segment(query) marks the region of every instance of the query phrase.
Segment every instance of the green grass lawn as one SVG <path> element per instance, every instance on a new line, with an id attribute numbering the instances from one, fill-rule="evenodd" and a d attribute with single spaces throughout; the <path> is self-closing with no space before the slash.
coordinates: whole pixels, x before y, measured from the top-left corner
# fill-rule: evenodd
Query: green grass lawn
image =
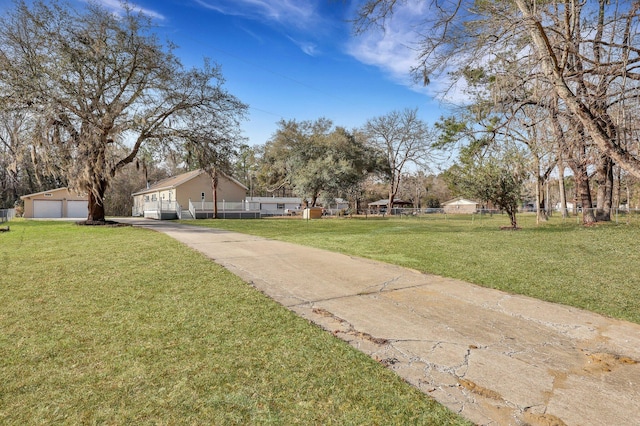
<path id="1" fill-rule="evenodd" d="M 209 260 L 164 235 L 130 227 L 111 228 L 81 227 L 66 222 L 11 221 L 11 231 L 0 235 L 0 425 L 53 424 L 319 424 L 385 424 L 466 424 L 460 419 L 362 353 L 283 308 Z M 367 247 L 366 241 L 375 233 L 400 236 L 402 224 L 327 221 L 278 223 L 271 221 L 227 222 L 282 235 L 288 233 L 291 240 L 321 240 L 330 249 L 362 239 L 359 247 Z M 397 250 L 391 240 L 386 250 L 391 262 Z M 520 238 L 520 234 L 505 235 L 501 238 Z"/>
<path id="2" fill-rule="evenodd" d="M 449 215 L 446 220 L 440 214 L 421 218 L 344 218 L 313 220 L 309 221 L 298 219 L 224 220 L 189 221 L 194 224 L 221 228 L 268 237 L 374 259 L 444 276 L 456 278 L 488 287 L 582 308 L 614 317 L 640 323 L 640 251 L 637 244 L 640 239 L 640 222 L 599 224 L 593 227 L 583 227 L 575 218 L 564 220 L 556 217 L 547 223 L 536 225 L 534 215 L 518 215 L 520 231 L 504 231 L 499 228 L 509 224 L 507 217 L 503 215 L 473 217 Z"/>

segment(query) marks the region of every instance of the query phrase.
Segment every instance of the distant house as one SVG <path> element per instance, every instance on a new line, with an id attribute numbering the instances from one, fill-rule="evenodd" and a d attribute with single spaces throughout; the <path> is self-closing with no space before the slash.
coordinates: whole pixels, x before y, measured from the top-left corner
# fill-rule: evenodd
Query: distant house
<path id="1" fill-rule="evenodd" d="M 303 206 L 304 202 L 303 198 L 297 197 L 254 197 L 246 197 L 246 203 L 249 210 L 258 210 L 264 216 L 300 215 L 303 213 Z M 331 205 L 323 206 L 327 211 L 335 213 L 335 212 L 349 207 L 349 202 L 340 198 L 336 198 Z"/>
<path id="2" fill-rule="evenodd" d="M 212 217 L 214 211 L 213 202 L 212 179 L 203 169 L 199 169 L 162 180 L 149 186 L 144 189 L 132 194 L 134 201 L 132 215 L 156 219 L 197 218 Z M 220 173 L 217 190 L 218 209 L 242 211 L 246 210 L 244 201 L 248 188 L 230 176 Z"/>
<path id="3" fill-rule="evenodd" d="M 382 213 L 383 212 L 387 212 L 388 203 L 388 199 L 383 199 L 374 202 L 368 203 L 369 210 L 372 212 Z M 393 203 L 392 208 L 405 208 L 413 205 L 413 203 L 408 201 L 404 201 L 399 199 L 394 199 Z"/>
<path id="4" fill-rule="evenodd" d="M 65 187 L 26 195 L 20 197 L 24 204 L 24 210 L 23 217 L 28 218 L 75 218 L 79 219 L 88 217 L 88 195 L 76 193 Z"/>
<path id="5" fill-rule="evenodd" d="M 567 210 L 571 211 L 574 210 L 574 203 L 568 201 L 567 200 L 566 205 Z M 561 209 L 561 205 L 560 203 L 556 203 L 556 204 L 554 207 L 556 211 L 560 211 Z M 626 206 L 624 205 L 619 206 L 622 208 L 626 208 Z"/>
<path id="6" fill-rule="evenodd" d="M 300 212 L 296 214 L 302 214 L 302 198 L 296 197 L 248 197 L 246 201 L 250 210 L 258 210 L 263 216 L 280 216 L 285 215 L 285 212 Z"/>
<path id="7" fill-rule="evenodd" d="M 477 212 L 481 207 L 480 203 L 460 197 L 443 203 L 443 209 L 446 214 L 472 214 Z"/>

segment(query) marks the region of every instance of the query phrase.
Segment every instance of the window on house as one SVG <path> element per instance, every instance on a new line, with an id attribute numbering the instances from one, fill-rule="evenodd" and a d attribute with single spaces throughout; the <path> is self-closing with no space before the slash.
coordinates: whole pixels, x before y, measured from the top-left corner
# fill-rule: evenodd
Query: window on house
<path id="1" fill-rule="evenodd" d="M 151 198 L 152 201 L 157 201 L 157 195 L 155 194 L 153 194 Z"/>
<path id="2" fill-rule="evenodd" d="M 283 209 L 285 208 L 285 204 L 283 203 L 277 203 L 277 209 Z"/>
<path id="3" fill-rule="evenodd" d="M 146 194 L 144 198 L 145 202 L 149 202 L 149 196 L 147 195 Z"/>

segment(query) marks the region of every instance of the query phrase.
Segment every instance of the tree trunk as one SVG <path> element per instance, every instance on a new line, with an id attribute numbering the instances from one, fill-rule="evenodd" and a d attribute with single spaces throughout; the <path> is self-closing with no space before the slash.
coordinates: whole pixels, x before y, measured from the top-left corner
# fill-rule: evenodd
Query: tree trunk
<path id="1" fill-rule="evenodd" d="M 399 171 L 396 171 L 394 176 L 392 176 L 390 186 L 388 200 L 387 210 L 387 214 L 391 215 L 392 213 L 393 204 L 398 193 L 400 187 L 401 181 L 401 175 Z"/>
<path id="2" fill-rule="evenodd" d="M 88 212 L 87 223 L 101 222 L 105 222 L 104 196 L 107 188 L 107 181 L 103 179 L 97 183 L 95 188 L 89 190 L 88 193 L 89 198 L 88 203 Z"/>
<path id="3" fill-rule="evenodd" d="M 612 208 L 615 212 L 619 210 L 621 203 L 621 193 L 622 189 L 621 168 L 618 166 L 614 168 L 614 184 L 612 202 Z"/>
<path id="4" fill-rule="evenodd" d="M 536 217 L 536 224 L 540 223 L 542 219 L 541 211 L 540 207 L 541 203 L 541 195 L 540 197 L 541 192 L 540 181 L 541 181 L 540 176 L 540 166 L 538 157 L 534 154 L 534 160 L 536 172 L 535 195 Z"/>
<path id="5" fill-rule="evenodd" d="M 557 165 L 558 171 L 558 178 L 560 201 L 560 209 L 562 218 L 567 218 L 568 216 L 566 197 L 566 191 L 564 183 L 564 164 L 560 154 Z"/>
<path id="6" fill-rule="evenodd" d="M 516 214 L 517 209 L 516 208 L 512 208 L 507 210 L 510 218 L 511 225 L 513 229 L 517 229 L 517 225 Z"/>
<path id="7" fill-rule="evenodd" d="M 576 167 L 572 168 L 574 175 L 577 197 L 579 197 L 582 206 L 583 220 L 583 224 L 587 225 L 597 222 L 592 207 L 592 201 L 588 176 L 586 168 L 581 165 L 576 165 Z"/>
<path id="8" fill-rule="evenodd" d="M 599 221 L 611 221 L 611 211 L 613 192 L 613 163 L 611 159 L 605 155 L 602 155 L 597 164 L 596 177 L 596 181 L 598 185 L 597 191 L 596 208 L 596 219 Z"/>
<path id="9" fill-rule="evenodd" d="M 640 159 L 615 142 L 617 138 L 616 129 L 607 113 L 597 117 L 593 110 L 571 91 L 563 74 L 564 70 L 559 67 L 559 60 L 542 25 L 534 14 L 531 4 L 526 0 L 514 0 L 524 17 L 526 26 L 535 48 L 541 60 L 541 64 L 554 87 L 554 91 L 565 103 L 568 110 L 577 117 L 601 152 L 609 157 L 635 177 L 640 178 Z"/>
<path id="10" fill-rule="evenodd" d="M 544 189 L 544 184 L 545 178 L 540 173 L 540 168 L 539 161 L 536 157 L 537 170 L 536 189 L 536 219 L 537 223 L 542 222 L 548 222 L 548 215 L 546 209 L 546 199 Z"/>
<path id="11" fill-rule="evenodd" d="M 218 181 L 218 176 L 217 171 L 215 171 L 211 174 L 212 184 L 212 188 L 213 210 L 213 218 L 216 219 L 218 218 L 218 199 L 217 195 Z"/>
<path id="12" fill-rule="evenodd" d="M 545 177 L 546 182 L 545 195 L 545 207 L 546 215 L 547 219 L 552 216 L 552 211 L 550 189 L 550 182 L 548 177 L 549 176 Z"/>

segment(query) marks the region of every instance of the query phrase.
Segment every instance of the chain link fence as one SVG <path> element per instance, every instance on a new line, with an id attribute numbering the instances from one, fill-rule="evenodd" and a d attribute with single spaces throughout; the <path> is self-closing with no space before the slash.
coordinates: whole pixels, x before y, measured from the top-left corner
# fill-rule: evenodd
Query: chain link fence
<path id="1" fill-rule="evenodd" d="M 15 217 L 16 213 L 15 209 L 0 209 L 0 223 L 2 223 L 7 222 L 11 220 Z"/>
<path id="2" fill-rule="evenodd" d="M 474 221 L 493 217 L 497 215 L 506 217 L 506 213 L 498 209 L 480 209 L 469 213 L 448 212 L 442 208 L 393 208 L 388 211 L 384 209 L 375 210 L 363 210 L 356 212 L 352 209 L 323 209 L 323 217 L 347 217 L 356 215 L 360 217 L 373 217 L 418 218 L 422 220 L 445 220 L 453 218 Z M 599 221 L 607 221 L 620 224 L 640 224 L 640 209 L 610 209 L 608 215 L 597 209 L 580 209 L 576 211 L 568 210 L 564 217 L 560 211 L 547 212 L 548 217 L 578 224 L 583 223 L 583 215 L 592 214 Z M 535 210 L 519 210 L 518 217 L 526 216 L 533 217 L 537 216 Z"/>
<path id="3" fill-rule="evenodd" d="M 356 217 L 365 218 L 386 218 L 390 217 L 399 218 L 417 218 L 423 220 L 447 220 L 454 219 L 474 221 L 479 221 L 497 216 L 507 217 L 506 213 L 498 209 L 480 209 L 468 212 L 449 212 L 443 208 L 395 208 L 388 210 L 384 208 L 378 209 L 363 209 L 356 212 L 353 208 L 323 208 L 321 217 L 328 218 Z M 577 224 L 583 223 L 583 214 L 593 214 L 599 221 L 603 221 L 606 215 L 596 209 L 580 209 L 576 211 L 568 210 L 564 217 L 560 211 L 547 212 L 547 217 Z M 619 209 L 610 209 L 609 222 L 623 224 L 640 224 L 640 209 Z M 282 210 L 263 212 L 261 217 L 283 217 L 298 218 L 302 217 L 302 210 L 296 210 L 292 213 L 290 208 Z M 536 217 L 535 209 L 522 209 L 518 211 L 518 218 L 525 216 Z"/>
<path id="4" fill-rule="evenodd" d="M 569 212 L 569 218 L 575 218 L 578 223 L 582 222 L 585 215 L 591 215 L 596 218 L 597 221 L 608 221 L 620 224 L 640 224 L 640 209 L 629 209 L 623 208 L 611 209 L 607 211 L 593 208 L 594 209 L 580 209 L 576 212 Z"/>

